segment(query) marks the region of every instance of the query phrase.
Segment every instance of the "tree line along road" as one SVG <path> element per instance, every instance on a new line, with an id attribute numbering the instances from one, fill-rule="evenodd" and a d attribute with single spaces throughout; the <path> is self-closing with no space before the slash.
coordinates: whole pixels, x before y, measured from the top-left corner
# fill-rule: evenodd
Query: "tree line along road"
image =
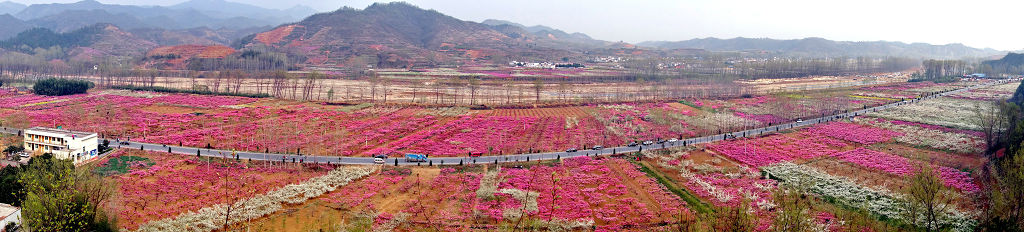
<path id="1" fill-rule="evenodd" d="M 752 129 L 686 139 L 674 142 L 632 147 L 626 146 L 606 148 L 598 150 L 582 150 L 575 152 L 555 152 L 492 156 L 468 157 L 449 157 L 429 158 L 424 162 L 406 162 L 403 157 L 390 157 L 383 163 L 387 165 L 449 165 L 487 163 L 498 163 L 549 160 L 586 156 L 612 155 L 622 153 L 636 152 L 642 150 L 654 150 L 714 142 L 724 140 L 731 137 L 750 137 L 772 132 L 818 124 L 866 114 L 866 113 L 918 102 L 922 100 L 935 98 L 973 89 L 1008 83 L 1019 79 L 1007 79 L 939 93 L 865 109 L 831 115 L 794 122 Z M 196 155 L 205 157 L 232 158 L 243 160 L 255 160 L 291 163 L 320 164 L 373 165 L 375 158 L 369 157 L 309 156 L 305 155 L 251 152 L 176 146 L 115 140 L 111 140 L 111 147 L 119 147 L 125 149 L 137 149 L 186 155 Z M 21 129 L 0 127 L 0 133 L 21 135 Z"/>

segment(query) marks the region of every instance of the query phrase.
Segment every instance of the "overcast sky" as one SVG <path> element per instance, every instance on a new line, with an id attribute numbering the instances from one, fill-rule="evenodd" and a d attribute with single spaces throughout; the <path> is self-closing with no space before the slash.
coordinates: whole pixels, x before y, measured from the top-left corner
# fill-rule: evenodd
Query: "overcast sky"
<path id="1" fill-rule="evenodd" d="M 1005 50 L 1024 50 L 1024 33 L 1019 22 L 1024 22 L 1024 1 L 1010 0 L 742 0 L 472 0 L 406 0 L 425 9 L 432 9 L 464 20 L 479 21 L 492 18 L 512 21 L 527 25 L 541 24 L 571 32 L 582 32 L 598 39 L 633 43 L 651 40 L 663 40 L 674 41 L 709 37 L 730 38 L 737 37 L 791 39 L 814 37 L 847 41 L 887 41 L 920 42 L 936 44 L 962 43 L 969 46 Z M 297 4 L 307 5 L 322 11 L 332 11 L 344 5 L 362 9 L 376 0 L 228 0 L 274 8 L 287 8 Z M 105 3 L 147 5 L 170 5 L 186 0 L 98 0 Z M 76 1 L 32 0 L 14 0 L 25 4 Z"/>

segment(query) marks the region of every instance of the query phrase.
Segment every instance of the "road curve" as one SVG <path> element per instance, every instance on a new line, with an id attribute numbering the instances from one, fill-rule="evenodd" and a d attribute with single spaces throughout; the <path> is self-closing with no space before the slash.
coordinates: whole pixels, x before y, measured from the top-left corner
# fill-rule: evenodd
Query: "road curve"
<path id="1" fill-rule="evenodd" d="M 600 150 L 582 150 L 575 152 L 555 152 L 492 156 L 468 157 L 447 157 L 429 158 L 427 162 L 405 162 L 404 157 L 393 157 L 386 160 L 385 165 L 449 165 L 483 163 L 498 163 L 557 159 L 584 156 L 608 155 L 633 152 L 651 149 L 661 149 L 707 143 L 723 140 L 728 136 L 743 137 L 750 137 L 782 130 L 828 122 L 849 117 L 857 116 L 876 111 L 918 102 L 922 100 L 940 97 L 972 89 L 1007 83 L 1018 79 L 1002 80 L 944 92 L 915 99 L 911 99 L 870 108 L 816 118 L 806 119 L 801 122 L 795 122 L 701 137 L 687 139 L 672 143 L 668 142 L 646 146 L 605 148 Z M 268 153 L 239 151 L 234 153 L 240 160 L 260 160 L 292 163 L 325 164 L 369 165 L 374 164 L 374 158 L 368 157 L 307 156 L 303 155 Z M 167 152 L 186 155 L 196 155 L 206 157 L 233 158 L 231 150 L 208 149 L 126 141 L 124 145 L 117 139 L 111 140 L 111 146 L 129 149 L 139 149 L 149 151 Z M 0 127 L 0 133 L 20 134 L 20 129 Z"/>

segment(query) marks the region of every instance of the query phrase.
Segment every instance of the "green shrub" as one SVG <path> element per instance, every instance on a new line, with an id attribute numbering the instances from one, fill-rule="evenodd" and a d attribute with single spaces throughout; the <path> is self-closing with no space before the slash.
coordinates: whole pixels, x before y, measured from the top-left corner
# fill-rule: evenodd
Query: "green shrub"
<path id="1" fill-rule="evenodd" d="M 59 78 L 50 78 L 36 82 L 33 87 L 34 92 L 39 95 L 56 96 L 70 95 L 87 93 L 87 90 L 95 86 L 92 82 L 80 80 L 74 80 Z"/>

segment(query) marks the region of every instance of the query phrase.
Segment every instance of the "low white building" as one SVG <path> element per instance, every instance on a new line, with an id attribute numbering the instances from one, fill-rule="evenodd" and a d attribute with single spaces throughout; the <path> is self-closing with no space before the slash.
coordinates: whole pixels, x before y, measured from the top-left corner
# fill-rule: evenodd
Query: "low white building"
<path id="1" fill-rule="evenodd" d="M 4 227 L 13 222 L 14 224 L 21 225 L 21 212 L 20 208 L 5 204 L 0 203 L 0 230 L 3 230 Z"/>
<path id="2" fill-rule="evenodd" d="M 52 153 L 56 159 L 67 159 L 71 160 L 76 164 L 90 160 L 98 155 L 98 144 L 99 146 L 98 134 L 94 133 L 80 132 L 58 129 L 39 127 L 24 130 L 24 146 L 25 150 L 33 154 L 37 154 Z"/>

